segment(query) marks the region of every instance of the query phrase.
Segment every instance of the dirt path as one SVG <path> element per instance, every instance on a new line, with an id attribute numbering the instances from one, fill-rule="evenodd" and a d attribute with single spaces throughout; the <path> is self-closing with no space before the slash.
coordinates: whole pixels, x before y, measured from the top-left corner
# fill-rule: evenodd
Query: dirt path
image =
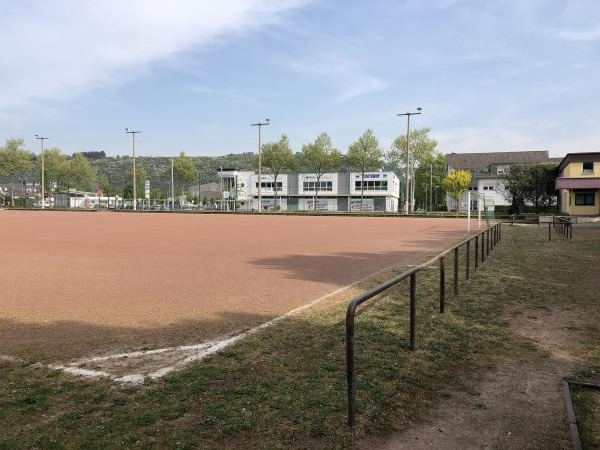
<path id="1" fill-rule="evenodd" d="M 361 450 L 484 449 L 522 450 L 527 449 L 572 449 L 572 444 L 567 423 L 560 380 L 576 370 L 577 363 L 563 346 L 566 342 L 579 341 L 582 337 L 578 329 L 590 320 L 585 313 L 556 308 L 551 311 L 538 311 L 534 314 L 504 318 L 509 324 L 511 332 L 529 339 L 538 347 L 546 351 L 548 356 L 533 360 L 506 361 L 490 372 L 468 392 L 463 391 L 451 392 L 448 399 L 426 414 L 418 423 L 406 430 L 381 441 L 369 441 L 360 446 Z"/>

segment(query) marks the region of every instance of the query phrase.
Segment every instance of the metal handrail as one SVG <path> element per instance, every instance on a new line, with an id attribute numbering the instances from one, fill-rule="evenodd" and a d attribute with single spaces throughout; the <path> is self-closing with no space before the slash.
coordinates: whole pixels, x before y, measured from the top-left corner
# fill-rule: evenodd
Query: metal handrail
<path id="1" fill-rule="evenodd" d="M 445 259 L 450 253 L 454 252 L 454 294 L 458 295 L 458 250 L 466 244 L 466 278 L 468 282 L 470 275 L 470 243 L 475 240 L 475 250 L 474 255 L 475 269 L 477 269 L 480 256 L 483 264 L 485 257 L 501 238 L 501 222 L 498 223 L 471 236 L 448 249 L 426 262 L 405 271 L 387 281 L 356 297 L 348 304 L 346 315 L 346 349 L 347 371 L 348 401 L 348 424 L 354 427 L 356 415 L 356 382 L 354 362 L 354 341 L 355 319 L 356 310 L 358 306 L 406 279 L 410 277 L 410 308 L 409 347 L 411 351 L 416 349 L 416 277 L 417 273 L 431 266 L 439 260 L 440 264 L 439 309 L 442 314 L 445 309 Z M 479 239 L 481 235 L 481 255 L 479 251 Z"/>
<path id="2" fill-rule="evenodd" d="M 550 242 L 552 239 L 552 229 L 553 227 L 555 232 L 567 238 L 573 238 L 572 229 L 572 221 L 568 218 L 557 216 L 552 216 L 552 222 L 548 222 L 548 241 Z"/>

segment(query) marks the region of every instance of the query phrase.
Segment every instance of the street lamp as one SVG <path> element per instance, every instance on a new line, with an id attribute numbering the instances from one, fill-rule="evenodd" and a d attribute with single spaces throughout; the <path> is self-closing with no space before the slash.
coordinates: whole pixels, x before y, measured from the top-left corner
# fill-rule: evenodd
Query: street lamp
<path id="1" fill-rule="evenodd" d="M 45 179 L 44 177 L 45 173 L 44 150 L 44 140 L 46 140 L 49 138 L 35 134 L 36 139 L 40 140 L 41 146 L 41 208 L 44 209 L 45 207 Z"/>
<path id="2" fill-rule="evenodd" d="M 136 210 L 137 199 L 136 178 L 136 174 L 135 151 L 135 135 L 141 132 L 136 130 L 130 130 L 127 128 L 125 128 L 125 132 L 132 135 L 132 144 L 133 166 L 133 210 Z"/>
<path id="3" fill-rule="evenodd" d="M 261 144 L 261 126 L 265 126 L 270 124 L 270 119 L 266 118 L 264 122 L 258 122 L 250 125 L 258 127 L 258 153 L 259 157 L 258 166 L 258 212 L 260 213 L 262 209 L 261 196 L 261 175 L 262 167 Z"/>
<path id="4" fill-rule="evenodd" d="M 421 114 L 422 108 L 418 107 L 416 112 L 412 112 L 400 113 L 396 116 L 407 116 L 407 123 L 406 146 L 405 154 L 406 160 L 406 171 L 405 178 L 406 182 L 405 199 L 405 214 L 409 214 L 409 197 L 410 193 L 409 174 L 410 169 L 409 156 L 409 144 L 410 122 L 410 117 L 413 115 L 417 115 Z"/>

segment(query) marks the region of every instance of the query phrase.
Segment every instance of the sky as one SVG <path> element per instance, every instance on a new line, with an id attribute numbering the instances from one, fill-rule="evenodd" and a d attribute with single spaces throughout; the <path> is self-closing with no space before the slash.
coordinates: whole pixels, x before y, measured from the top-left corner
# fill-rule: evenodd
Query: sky
<path id="1" fill-rule="evenodd" d="M 258 127 L 250 125 L 270 119 L 270 125 L 261 127 L 261 143 L 274 141 L 287 134 L 294 153 L 325 131 L 342 153 L 369 128 L 386 151 L 396 137 L 406 134 L 407 118 L 396 114 L 423 110 L 410 118 L 410 128 L 430 128 L 429 137 L 436 140 L 441 153 L 547 150 L 552 158 L 575 152 L 600 151 L 600 3 L 596 0 L 215 0 L 0 0 L 0 146 L 9 138 L 24 138 L 26 148 L 37 153 L 42 145 L 70 154 L 79 151 L 105 151 L 108 156 L 132 154 L 133 140 L 124 128 L 135 130 L 135 156 L 213 156 L 258 151 Z M 44 141 L 34 139 L 36 134 L 49 138 Z"/>

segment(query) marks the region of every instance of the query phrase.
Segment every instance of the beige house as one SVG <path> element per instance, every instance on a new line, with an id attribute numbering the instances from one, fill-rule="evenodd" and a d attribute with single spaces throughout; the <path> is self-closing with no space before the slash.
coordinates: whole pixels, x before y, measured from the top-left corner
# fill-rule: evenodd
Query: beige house
<path id="1" fill-rule="evenodd" d="M 564 214 L 573 215 L 582 215 L 589 216 L 600 215 L 600 152 L 593 153 L 570 153 L 566 155 L 559 165 L 559 176 L 556 180 L 555 187 L 559 192 L 560 212 Z"/>

